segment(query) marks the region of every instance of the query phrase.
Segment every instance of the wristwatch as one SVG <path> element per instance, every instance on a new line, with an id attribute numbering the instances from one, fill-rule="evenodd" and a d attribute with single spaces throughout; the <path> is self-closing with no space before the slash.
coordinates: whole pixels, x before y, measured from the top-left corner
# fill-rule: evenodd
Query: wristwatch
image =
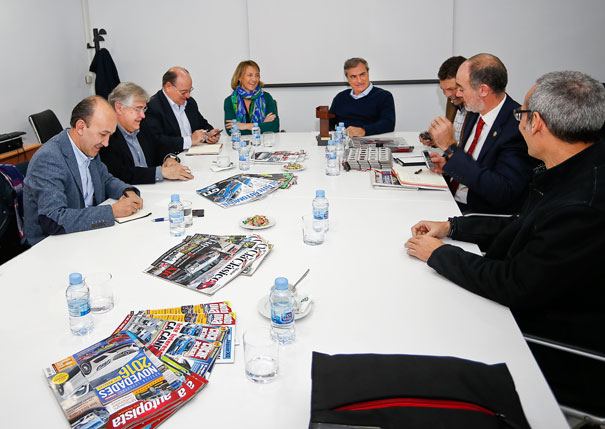
<path id="1" fill-rule="evenodd" d="M 447 160 L 449 160 L 452 155 L 457 148 L 457 147 L 456 143 L 452 143 L 443 153 L 443 157 Z"/>

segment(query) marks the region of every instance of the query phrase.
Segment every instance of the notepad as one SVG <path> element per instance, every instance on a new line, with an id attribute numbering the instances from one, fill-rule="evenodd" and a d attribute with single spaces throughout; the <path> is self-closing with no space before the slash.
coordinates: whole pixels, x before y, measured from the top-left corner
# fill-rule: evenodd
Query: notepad
<path id="1" fill-rule="evenodd" d="M 219 143 L 215 144 L 206 144 L 204 143 L 199 145 L 190 147 L 186 154 L 187 156 L 200 155 L 215 155 L 219 154 L 221 150 L 223 145 Z"/>
<path id="2" fill-rule="evenodd" d="M 392 168 L 398 178 L 401 185 L 416 187 L 420 189 L 425 189 L 448 190 L 447 184 L 441 175 L 430 171 L 427 167 L 410 166 L 404 167 L 394 163 Z"/>
<path id="3" fill-rule="evenodd" d="M 135 213 L 127 217 L 115 218 L 115 222 L 120 224 L 135 220 L 149 216 L 152 212 L 143 208 Z M 114 199 L 109 198 L 98 205 L 112 205 L 118 201 Z"/>

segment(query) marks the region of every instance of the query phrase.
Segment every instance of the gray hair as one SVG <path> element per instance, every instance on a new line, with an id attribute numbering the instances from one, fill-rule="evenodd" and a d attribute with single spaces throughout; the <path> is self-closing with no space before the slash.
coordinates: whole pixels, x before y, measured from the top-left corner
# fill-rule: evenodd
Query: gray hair
<path id="1" fill-rule="evenodd" d="M 344 66 L 344 71 L 345 77 L 348 77 L 347 72 L 348 69 L 355 67 L 361 63 L 365 66 L 366 69 L 369 73 L 369 68 L 368 64 L 366 60 L 362 58 L 354 57 L 356 58 L 351 58 L 345 61 Z"/>
<path id="2" fill-rule="evenodd" d="M 125 106 L 131 106 L 134 101 L 142 101 L 146 102 L 150 99 L 148 93 L 141 87 L 131 82 L 123 82 L 114 88 L 114 90 L 108 95 L 108 101 L 115 110 L 115 102 L 119 103 Z"/>
<path id="3" fill-rule="evenodd" d="M 605 121 L 605 88 L 601 83 L 586 74 L 576 71 L 560 71 L 546 74 L 538 79 L 534 91 L 527 101 L 527 109 L 539 113 L 551 133 L 556 137 L 568 143 L 581 142 L 593 142 L 599 139 L 601 129 Z"/>
<path id="4" fill-rule="evenodd" d="M 484 53 L 480 53 L 468 59 L 469 67 L 469 82 L 471 87 L 476 90 L 481 84 L 485 84 L 489 86 L 495 94 L 501 94 L 505 92 L 508 81 L 507 70 L 501 60 L 495 55 Z"/>

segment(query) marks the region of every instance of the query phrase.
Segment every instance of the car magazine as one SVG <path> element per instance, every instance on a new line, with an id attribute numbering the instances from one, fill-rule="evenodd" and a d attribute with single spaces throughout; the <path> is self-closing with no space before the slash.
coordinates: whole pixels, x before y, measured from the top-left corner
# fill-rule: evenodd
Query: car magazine
<path id="1" fill-rule="evenodd" d="M 255 163 L 266 164 L 286 163 L 303 162 L 306 157 L 306 151 L 302 149 L 294 152 L 288 151 L 276 151 L 272 152 L 264 151 L 254 153 L 253 160 Z"/>
<path id="2" fill-rule="evenodd" d="M 225 179 L 203 188 L 196 191 L 198 194 L 224 208 L 226 208 L 253 201 L 264 197 L 279 188 L 280 183 L 276 181 L 254 175 L 246 174 L 238 174 Z"/>
<path id="3" fill-rule="evenodd" d="M 150 422 L 170 415 L 197 393 L 207 384 L 207 380 L 185 369 L 168 357 L 160 361 L 158 351 L 147 347 L 135 336 L 127 332 L 120 332 L 75 354 L 53 364 L 44 370 L 48 384 L 61 407 L 72 429 L 105 427 L 125 429 L 146 427 Z"/>
<path id="4" fill-rule="evenodd" d="M 179 244 L 170 249 L 153 262 L 144 272 L 172 282 L 187 288 L 211 295 L 224 286 L 248 268 L 248 274 L 252 273 L 261 262 L 270 249 L 268 242 L 258 235 L 242 235 L 220 236 L 205 234 L 196 234 L 187 237 Z"/>

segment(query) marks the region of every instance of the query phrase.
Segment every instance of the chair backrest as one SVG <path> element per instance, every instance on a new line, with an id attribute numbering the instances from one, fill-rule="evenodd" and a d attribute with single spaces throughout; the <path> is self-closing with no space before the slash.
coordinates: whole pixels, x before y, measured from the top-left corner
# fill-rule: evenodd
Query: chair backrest
<path id="1" fill-rule="evenodd" d="M 60 122 L 52 110 L 48 109 L 47 110 L 30 115 L 29 120 L 40 143 L 44 143 L 63 130 Z"/>
<path id="2" fill-rule="evenodd" d="M 23 251 L 27 248 L 24 244 L 22 237 L 23 209 L 22 195 L 23 187 L 23 173 L 27 168 L 27 162 L 16 166 L 5 164 L 0 164 L 0 265 Z"/>

